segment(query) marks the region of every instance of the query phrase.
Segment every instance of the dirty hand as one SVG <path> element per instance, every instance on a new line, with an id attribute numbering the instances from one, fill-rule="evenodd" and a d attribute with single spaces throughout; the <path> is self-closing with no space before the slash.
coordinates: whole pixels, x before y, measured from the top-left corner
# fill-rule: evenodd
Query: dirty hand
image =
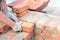
<path id="1" fill-rule="evenodd" d="M 15 31 L 22 31 L 22 22 L 16 22 L 14 26 L 11 28 Z"/>

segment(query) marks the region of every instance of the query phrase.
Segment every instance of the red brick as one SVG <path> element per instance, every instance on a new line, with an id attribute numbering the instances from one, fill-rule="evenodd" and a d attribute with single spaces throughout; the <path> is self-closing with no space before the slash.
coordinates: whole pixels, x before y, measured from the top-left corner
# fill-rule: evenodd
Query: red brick
<path id="1" fill-rule="evenodd" d="M 23 22 L 22 26 L 23 30 L 23 31 L 28 32 L 32 32 L 34 28 L 34 24 L 29 22 Z"/>

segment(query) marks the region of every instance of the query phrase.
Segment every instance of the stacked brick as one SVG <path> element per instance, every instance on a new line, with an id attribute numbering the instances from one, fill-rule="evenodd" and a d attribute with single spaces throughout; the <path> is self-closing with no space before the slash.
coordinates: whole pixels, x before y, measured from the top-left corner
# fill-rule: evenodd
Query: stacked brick
<path id="1" fill-rule="evenodd" d="M 24 15 L 28 12 L 29 6 L 28 5 L 28 1 L 23 0 L 19 0 L 21 1 L 16 1 L 18 2 L 14 3 L 8 5 L 12 5 L 12 10 L 15 14 L 16 12 L 17 17 L 20 17 Z"/>
<path id="2" fill-rule="evenodd" d="M 16 12 L 17 17 L 20 17 L 26 14 L 28 10 L 28 6 L 26 4 L 25 6 L 21 8 L 22 7 L 17 5 L 13 7 L 12 10 L 15 14 Z"/>

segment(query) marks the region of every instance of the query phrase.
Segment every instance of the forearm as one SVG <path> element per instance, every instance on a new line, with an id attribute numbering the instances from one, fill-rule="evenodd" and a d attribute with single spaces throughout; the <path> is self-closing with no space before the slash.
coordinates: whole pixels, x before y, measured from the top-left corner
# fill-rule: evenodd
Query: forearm
<path id="1" fill-rule="evenodd" d="M 0 21 L 4 22 L 5 24 L 11 27 L 16 23 L 14 22 L 7 17 L 1 12 L 0 13 Z"/>

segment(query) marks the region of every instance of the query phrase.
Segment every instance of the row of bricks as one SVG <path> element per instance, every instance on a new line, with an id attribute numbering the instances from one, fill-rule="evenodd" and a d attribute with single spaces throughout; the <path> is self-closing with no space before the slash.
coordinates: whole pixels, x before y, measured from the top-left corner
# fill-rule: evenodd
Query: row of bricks
<path id="1" fill-rule="evenodd" d="M 39 40 L 37 39 L 42 40 L 51 40 L 55 39 L 56 40 L 60 40 L 60 33 L 58 33 L 56 29 L 54 30 L 44 30 L 44 31 L 40 29 L 40 30 L 35 31 L 36 40 Z"/>
<path id="2" fill-rule="evenodd" d="M 58 30 L 56 29 L 58 28 L 51 29 L 51 27 L 47 26 L 47 27 L 44 25 L 40 25 L 40 29 L 39 27 L 35 28 L 36 40 L 39 40 L 37 39 L 42 40 L 60 40 L 60 31 Z M 40 36 L 39 37 L 39 35 L 40 35 Z"/>
<path id="3" fill-rule="evenodd" d="M 0 40 L 31 40 L 31 38 L 33 34 L 33 32 L 28 33 L 26 32 L 17 32 L 17 33 L 12 30 L 10 30 L 10 31 L 4 34 L 0 35 Z"/>
<path id="4" fill-rule="evenodd" d="M 22 20 L 23 24 L 22 22 L 22 28 L 24 32 L 28 32 L 28 33 L 34 30 L 34 23 L 23 21 Z M 4 31 L 2 27 L 0 30 L 0 32 Z M 6 25 L 5 27 L 7 28 Z"/>
<path id="5" fill-rule="evenodd" d="M 37 40 L 60 40 L 60 37 L 55 38 L 53 37 L 48 37 L 43 35 L 43 37 L 38 35 L 36 35 L 35 38 Z"/>
<path id="6" fill-rule="evenodd" d="M 50 35 L 52 34 L 48 32 L 44 32 L 44 30 L 41 34 L 41 30 L 40 29 L 38 35 L 37 33 L 35 37 L 36 39 L 36 40 L 40 39 L 38 40 L 53 40 L 51 39 L 46 39 L 45 37 L 47 36 L 47 38 L 51 38 L 56 39 L 57 37 L 57 40 L 60 40 L 59 35 L 57 36 L 58 35 L 54 36 L 56 35 Z M 10 34 L 13 33 L 12 30 Z M 39 35 L 43 34 L 44 35 L 40 36 Z M 22 24 L 24 25 L 25 24 L 27 23 Z M 44 37 L 45 39 L 43 39 Z M 25 25 L 25 26 L 26 26 L 27 25 Z M 8 34 L 9 34 L 9 33 L 8 32 Z M 42 39 L 42 37 L 43 37 L 43 38 Z"/>

